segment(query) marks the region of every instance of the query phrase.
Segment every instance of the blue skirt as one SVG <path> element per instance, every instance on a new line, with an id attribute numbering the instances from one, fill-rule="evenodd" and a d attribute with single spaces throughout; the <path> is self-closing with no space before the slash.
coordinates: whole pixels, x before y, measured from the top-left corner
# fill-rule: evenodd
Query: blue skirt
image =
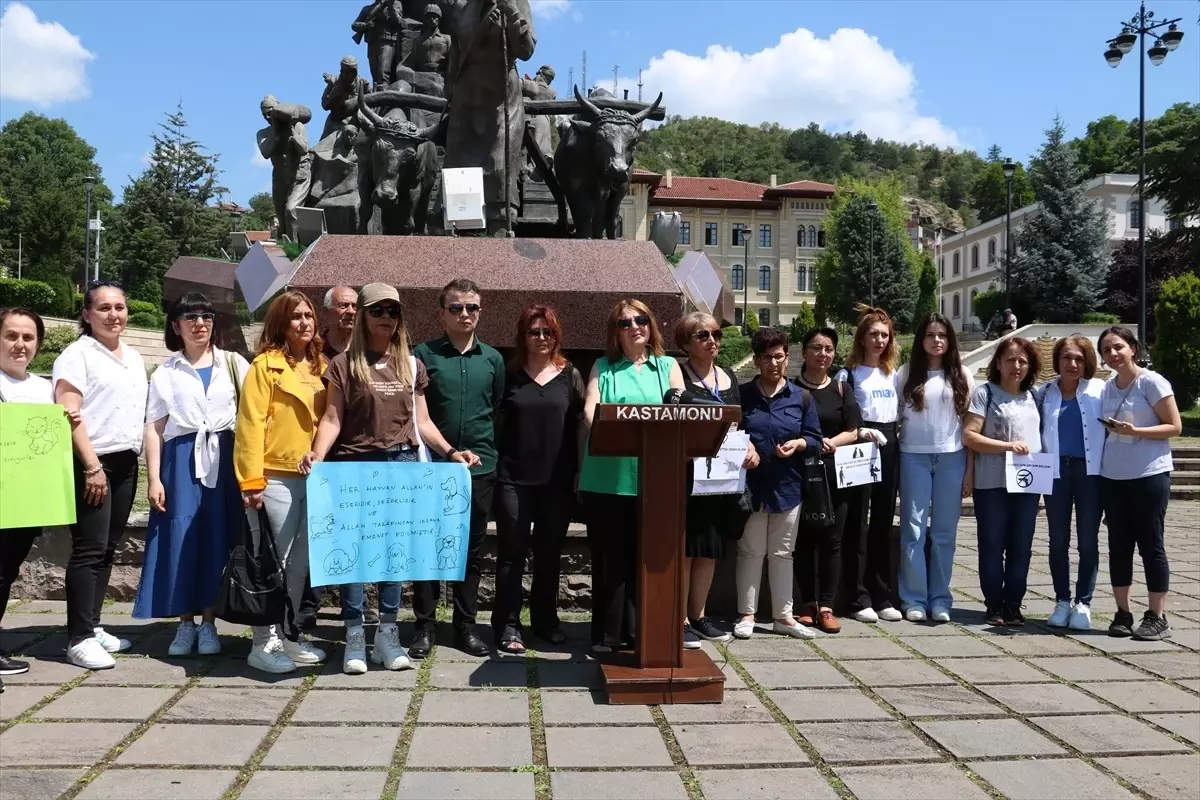
<path id="1" fill-rule="evenodd" d="M 151 509 L 141 579 L 133 612 L 134 618 L 166 618 L 195 614 L 215 604 L 223 571 L 230 553 L 238 538 L 245 515 L 233 465 L 233 431 L 220 432 L 220 454 L 217 485 L 212 490 L 202 485 L 195 475 L 194 460 L 195 433 L 163 442 L 160 472 L 166 496 L 166 513 Z"/>

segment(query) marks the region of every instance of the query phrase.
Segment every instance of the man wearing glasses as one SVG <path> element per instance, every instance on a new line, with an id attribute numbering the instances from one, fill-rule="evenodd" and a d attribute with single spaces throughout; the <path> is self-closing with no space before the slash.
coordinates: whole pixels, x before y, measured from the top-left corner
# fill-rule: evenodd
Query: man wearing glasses
<path id="1" fill-rule="evenodd" d="M 479 457 L 481 464 L 471 468 L 472 480 L 471 516 L 465 578 L 453 586 L 453 621 L 456 647 L 471 655 L 486 656 L 490 648 L 474 633 L 480 572 L 481 550 L 492 501 L 497 457 L 493 416 L 502 401 L 506 368 L 499 352 L 475 338 L 481 312 L 480 288 L 468 279 L 457 279 L 444 286 L 439 299 L 439 315 L 445 334 L 415 347 L 414 355 L 424 364 L 429 380 L 425 395 L 430 417 L 454 451 L 469 450 Z M 426 658 L 436 641 L 435 618 L 441 583 L 435 581 L 415 582 L 413 603 L 417 632 L 408 654 L 415 660 Z"/>

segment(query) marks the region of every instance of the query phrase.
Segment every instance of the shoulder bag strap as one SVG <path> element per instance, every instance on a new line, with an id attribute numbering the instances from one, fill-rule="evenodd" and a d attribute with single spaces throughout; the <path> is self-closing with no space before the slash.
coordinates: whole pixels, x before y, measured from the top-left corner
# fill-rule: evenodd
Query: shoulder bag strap
<path id="1" fill-rule="evenodd" d="M 235 414 L 237 408 L 240 407 L 241 383 L 238 374 L 236 360 L 233 353 L 222 351 L 226 362 L 226 370 L 233 386 L 235 403 Z"/>
<path id="2" fill-rule="evenodd" d="M 409 362 L 413 383 L 412 391 L 413 395 L 413 427 L 414 435 L 417 441 L 418 460 L 421 462 L 426 462 L 431 460 L 428 450 L 420 433 L 418 422 L 416 417 L 415 384 L 417 373 L 417 358 L 413 355 L 409 355 Z"/>

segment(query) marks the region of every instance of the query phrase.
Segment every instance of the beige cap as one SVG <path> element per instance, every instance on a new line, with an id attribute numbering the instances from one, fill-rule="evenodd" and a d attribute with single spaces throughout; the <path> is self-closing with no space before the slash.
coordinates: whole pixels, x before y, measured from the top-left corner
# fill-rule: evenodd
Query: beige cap
<path id="1" fill-rule="evenodd" d="M 359 294 L 359 307 L 366 308 L 384 302 L 391 301 L 400 305 L 400 298 L 398 292 L 393 286 L 383 283 L 372 283 L 363 287 Z"/>

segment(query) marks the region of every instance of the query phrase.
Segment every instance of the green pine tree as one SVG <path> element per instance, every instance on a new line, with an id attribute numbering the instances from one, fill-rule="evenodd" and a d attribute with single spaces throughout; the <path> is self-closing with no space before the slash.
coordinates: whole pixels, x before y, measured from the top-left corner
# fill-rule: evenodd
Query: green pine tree
<path id="1" fill-rule="evenodd" d="M 914 327 L 931 314 L 938 310 L 939 283 L 939 276 L 931 254 L 927 249 L 921 255 L 921 267 L 917 280 L 919 293 L 914 312 L 913 319 Z"/>
<path id="2" fill-rule="evenodd" d="M 1099 310 L 1104 295 L 1111 259 L 1107 211 L 1085 193 L 1081 170 L 1077 164 L 1075 151 L 1065 139 L 1065 124 L 1057 116 L 1037 160 L 1035 181 L 1040 212 L 1022 228 L 1018 237 L 1019 253 L 1013 264 L 1013 294 L 1032 310 L 1034 316 L 1047 322 L 1072 322 L 1080 320 L 1084 313 Z"/>
<path id="3" fill-rule="evenodd" d="M 789 341 L 794 344 L 801 342 L 805 334 L 816 327 L 816 319 L 812 309 L 807 301 L 804 301 L 789 325 Z"/>

